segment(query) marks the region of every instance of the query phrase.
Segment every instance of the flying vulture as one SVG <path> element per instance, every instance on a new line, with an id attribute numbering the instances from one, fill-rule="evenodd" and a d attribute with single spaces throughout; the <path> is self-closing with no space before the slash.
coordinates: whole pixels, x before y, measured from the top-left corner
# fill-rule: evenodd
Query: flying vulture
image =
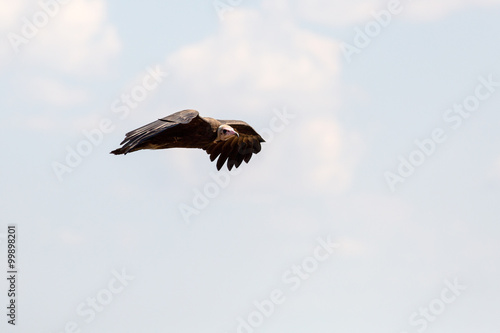
<path id="1" fill-rule="evenodd" d="M 110 153 L 117 155 L 144 149 L 191 148 L 199 148 L 205 150 L 210 156 L 212 162 L 219 156 L 216 164 L 219 171 L 227 161 L 228 170 L 239 167 L 242 161 L 249 162 L 253 154 L 257 154 L 261 149 L 261 142 L 265 142 L 261 136 L 250 126 L 246 122 L 235 120 L 219 120 L 207 117 L 200 117 L 197 110 L 183 110 L 160 119 L 127 133 L 124 140 L 119 144 L 124 145 Z"/>

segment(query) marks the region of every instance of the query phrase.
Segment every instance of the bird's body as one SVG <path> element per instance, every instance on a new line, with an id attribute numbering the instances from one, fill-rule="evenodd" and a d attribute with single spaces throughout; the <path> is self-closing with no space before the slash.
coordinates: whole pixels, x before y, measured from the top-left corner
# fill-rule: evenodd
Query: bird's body
<path id="1" fill-rule="evenodd" d="M 227 169 L 231 170 L 233 166 L 237 168 L 243 161 L 248 162 L 253 154 L 257 154 L 261 149 L 260 143 L 265 141 L 256 131 L 245 122 L 234 120 L 219 120 L 207 117 L 200 117 L 198 111 L 192 110 L 183 110 L 165 117 L 127 133 L 125 139 L 121 142 L 123 146 L 110 153 L 118 155 L 144 149 L 192 148 L 204 149 L 209 155 L 212 162 L 219 156 L 216 169 L 220 170 L 227 160 Z"/>

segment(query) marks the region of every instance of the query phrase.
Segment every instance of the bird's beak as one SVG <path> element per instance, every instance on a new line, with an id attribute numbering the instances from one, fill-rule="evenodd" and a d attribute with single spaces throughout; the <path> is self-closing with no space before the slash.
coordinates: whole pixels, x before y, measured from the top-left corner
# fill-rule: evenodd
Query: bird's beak
<path id="1" fill-rule="evenodd" d="M 235 130 L 231 128 L 229 131 L 230 131 L 230 134 L 233 134 L 237 136 L 238 137 L 239 137 L 239 133 Z"/>

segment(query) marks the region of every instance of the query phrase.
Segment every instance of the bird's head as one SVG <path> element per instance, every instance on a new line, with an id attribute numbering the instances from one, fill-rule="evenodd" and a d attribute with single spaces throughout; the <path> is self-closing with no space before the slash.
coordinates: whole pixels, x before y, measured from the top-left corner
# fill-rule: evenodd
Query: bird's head
<path id="1" fill-rule="evenodd" d="M 227 125 L 220 125 L 217 130 L 217 137 L 215 141 L 226 141 L 232 137 L 237 136 L 239 137 L 239 135 L 231 126 Z"/>

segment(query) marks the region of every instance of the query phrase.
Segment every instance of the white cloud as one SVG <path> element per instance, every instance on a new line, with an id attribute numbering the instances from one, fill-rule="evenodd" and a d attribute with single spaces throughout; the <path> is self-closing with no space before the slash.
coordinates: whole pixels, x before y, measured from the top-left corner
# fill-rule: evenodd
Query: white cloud
<path id="1" fill-rule="evenodd" d="M 25 3 L 23 0 L 15 1 L 4 0 L 0 0 L 0 34 L 5 37 L 7 33 L 10 30 L 25 7 Z M 13 52 L 11 46 L 6 38 L 0 38 L 0 70 L 8 64 L 13 56 Z"/>
<path id="2" fill-rule="evenodd" d="M 104 73 L 108 64 L 120 50 L 120 42 L 115 28 L 107 22 L 106 13 L 106 5 L 104 0 L 73 0 L 65 4 L 59 4 L 57 8 L 53 10 L 53 15 L 46 14 L 46 10 L 42 9 L 39 4 L 24 11 L 25 15 L 21 17 L 15 16 L 17 24 L 11 25 L 8 31 L 26 39 L 27 43 L 18 44 L 16 56 L 21 57 L 29 64 L 41 67 L 46 67 L 67 73 L 84 75 Z M 24 34 L 25 19 L 33 23 L 35 17 L 48 17 L 45 24 L 38 24 L 31 36 Z M 13 54 L 15 49 L 11 47 L 11 51 Z"/>
<path id="3" fill-rule="evenodd" d="M 72 88 L 54 79 L 43 78 L 33 78 L 28 85 L 32 96 L 36 99 L 55 106 L 72 106 L 81 103 L 87 99 L 87 93 L 84 89 Z"/>
<path id="4" fill-rule="evenodd" d="M 318 117 L 307 121 L 301 126 L 300 137 L 302 160 L 307 162 L 305 166 L 308 171 L 303 173 L 303 181 L 309 189 L 316 191 L 338 193 L 350 187 L 353 171 L 359 159 L 362 149 L 362 141 L 355 133 L 348 133 L 340 127 L 334 119 L 326 117 Z"/>
<path id="5" fill-rule="evenodd" d="M 185 47 L 167 58 L 167 62 L 175 77 L 177 89 L 189 92 L 190 98 L 196 97 L 203 102 L 216 102 L 218 106 L 223 105 L 241 110 L 269 109 L 269 101 L 276 103 L 287 101 L 301 107 L 307 107 L 315 99 L 319 104 L 327 99 L 327 104 L 331 107 L 336 104 L 337 98 L 331 92 L 337 83 L 339 70 L 338 60 L 339 56 L 337 43 L 330 39 L 316 35 L 287 24 L 277 24 L 272 18 L 266 17 L 259 12 L 247 10 L 235 10 L 224 22 L 219 33 L 199 43 Z M 266 100 L 261 99 L 266 95 Z"/>
<path id="6" fill-rule="evenodd" d="M 22 0 L 13 1 L 5 0 L 0 0 L 0 31 L 6 30 L 16 23 L 16 21 L 26 6 L 26 2 Z"/>

